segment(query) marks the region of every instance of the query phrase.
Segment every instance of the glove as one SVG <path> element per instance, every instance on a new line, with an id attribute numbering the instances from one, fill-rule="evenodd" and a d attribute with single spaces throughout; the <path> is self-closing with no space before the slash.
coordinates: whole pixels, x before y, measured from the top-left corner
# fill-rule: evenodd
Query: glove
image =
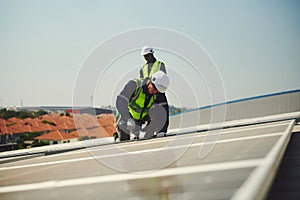
<path id="1" fill-rule="evenodd" d="M 135 123 L 134 119 L 131 118 L 127 120 L 127 126 L 128 128 L 132 128 L 133 127 L 134 129 Z"/>
<path id="2" fill-rule="evenodd" d="M 135 122 L 133 118 L 129 118 L 131 119 L 128 119 L 127 124 L 127 126 L 130 132 L 133 132 L 135 127 Z"/>

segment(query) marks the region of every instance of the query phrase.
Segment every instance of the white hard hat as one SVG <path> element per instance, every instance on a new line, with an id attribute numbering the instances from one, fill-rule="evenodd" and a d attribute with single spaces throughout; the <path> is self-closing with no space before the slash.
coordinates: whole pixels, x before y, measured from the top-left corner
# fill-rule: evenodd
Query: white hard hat
<path id="1" fill-rule="evenodd" d="M 157 71 L 157 72 L 153 74 L 151 80 L 151 84 L 152 82 L 160 93 L 165 93 L 169 85 L 169 77 L 162 71 Z"/>
<path id="2" fill-rule="evenodd" d="M 153 48 L 146 46 L 141 49 L 141 54 L 142 56 L 146 55 L 150 53 L 151 54 L 155 53 L 154 52 Z"/>

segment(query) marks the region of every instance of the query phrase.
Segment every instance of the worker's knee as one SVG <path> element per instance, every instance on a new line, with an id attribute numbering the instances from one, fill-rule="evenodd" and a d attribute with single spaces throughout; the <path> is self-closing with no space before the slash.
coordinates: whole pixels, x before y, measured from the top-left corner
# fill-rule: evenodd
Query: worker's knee
<path id="1" fill-rule="evenodd" d="M 157 128 L 157 129 L 161 129 L 166 123 L 168 119 L 167 111 L 166 110 L 163 106 L 158 104 L 154 104 L 151 108 L 149 112 L 149 116 L 151 120 L 151 123 L 155 123 Z"/>
<path id="2" fill-rule="evenodd" d="M 167 117 L 167 113 L 164 107 L 158 104 L 154 104 L 151 108 L 149 112 L 149 117 L 150 115 L 151 120 L 153 119 L 162 118 L 160 119 L 165 118 Z"/>

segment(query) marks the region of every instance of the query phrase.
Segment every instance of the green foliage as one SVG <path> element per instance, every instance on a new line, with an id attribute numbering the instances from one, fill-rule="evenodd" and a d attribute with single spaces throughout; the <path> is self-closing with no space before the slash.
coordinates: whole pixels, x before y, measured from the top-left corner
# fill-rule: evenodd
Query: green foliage
<path id="1" fill-rule="evenodd" d="M 66 112 L 64 113 L 60 113 L 60 117 L 64 116 L 71 117 L 70 113 Z"/>
<path id="2" fill-rule="evenodd" d="M 37 141 L 33 143 L 32 143 L 31 147 L 37 147 L 42 146 L 49 145 L 49 142 L 47 141 Z"/>
<path id="3" fill-rule="evenodd" d="M 174 106 L 170 105 L 169 108 L 169 114 L 171 115 L 172 114 L 184 112 L 186 109 L 187 108 L 178 108 Z"/>
<path id="4" fill-rule="evenodd" d="M 40 110 L 34 113 L 36 117 L 37 117 L 44 115 L 49 113 L 43 110 Z"/>
<path id="5" fill-rule="evenodd" d="M 88 140 L 91 139 L 87 136 L 83 136 L 79 139 L 84 140 Z"/>
<path id="6" fill-rule="evenodd" d="M 9 123 L 11 124 L 6 124 L 7 127 L 11 126 L 17 123 Z"/>
<path id="7" fill-rule="evenodd" d="M 24 144 L 18 144 L 18 148 L 16 149 L 25 149 L 26 148 Z"/>
<path id="8" fill-rule="evenodd" d="M 16 113 L 15 111 L 4 109 L 3 108 L 0 112 L 0 117 L 6 119 L 13 117 L 15 117 Z"/>
<path id="9" fill-rule="evenodd" d="M 40 110 L 36 112 L 22 111 L 24 110 L 20 111 L 8 110 L 4 108 L 5 109 L 0 110 L 0 118 L 7 119 L 14 117 L 21 119 L 30 118 L 35 118 L 45 114 L 49 114 L 46 111 Z"/>
<path id="10" fill-rule="evenodd" d="M 46 120 L 42 120 L 42 123 L 47 124 L 54 126 L 55 126 L 57 125 L 53 122 L 48 121 Z"/>
<path id="11" fill-rule="evenodd" d="M 39 136 L 43 133 L 37 132 L 28 132 L 30 133 L 26 133 L 20 134 L 19 139 L 20 142 L 23 142 L 27 140 L 31 141 L 35 139 L 34 138 Z"/>
<path id="12" fill-rule="evenodd" d="M 20 112 L 16 112 L 16 117 L 22 119 L 28 118 L 33 116 L 32 113 L 31 113 L 24 111 L 18 111 Z"/>
<path id="13" fill-rule="evenodd" d="M 29 145 L 24 143 L 26 142 L 24 141 L 33 141 L 35 137 L 39 136 L 43 133 L 35 132 L 28 132 L 30 133 L 26 133 L 20 134 L 17 142 L 18 144 L 18 149 L 23 149 L 27 147 Z"/>

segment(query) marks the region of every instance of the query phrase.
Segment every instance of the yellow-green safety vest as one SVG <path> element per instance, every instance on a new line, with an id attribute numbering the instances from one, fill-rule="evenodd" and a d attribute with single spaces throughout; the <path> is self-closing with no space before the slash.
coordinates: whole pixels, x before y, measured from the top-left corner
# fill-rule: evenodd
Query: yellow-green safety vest
<path id="1" fill-rule="evenodd" d="M 153 64 L 152 69 L 151 69 L 149 73 L 148 71 L 148 64 L 146 64 L 142 67 L 143 75 L 144 78 L 149 77 L 150 77 L 156 72 L 160 70 L 162 63 L 162 62 L 156 60 Z"/>
<path id="2" fill-rule="evenodd" d="M 142 120 L 145 116 L 149 114 L 149 110 L 152 105 L 153 105 L 154 101 L 154 96 L 153 94 L 147 106 L 144 105 L 146 100 L 146 95 L 143 90 L 142 85 L 143 82 L 142 79 L 136 79 L 137 86 L 135 91 L 134 93 L 134 97 L 131 98 L 129 102 L 128 108 L 131 115 L 134 119 L 135 120 Z"/>

